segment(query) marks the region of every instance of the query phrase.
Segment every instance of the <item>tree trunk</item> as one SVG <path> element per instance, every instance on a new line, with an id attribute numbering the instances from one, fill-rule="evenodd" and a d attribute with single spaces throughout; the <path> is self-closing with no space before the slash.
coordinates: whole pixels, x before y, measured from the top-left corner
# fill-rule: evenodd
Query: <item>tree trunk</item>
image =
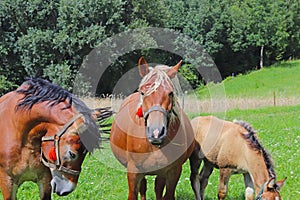
<path id="1" fill-rule="evenodd" d="M 260 68 L 263 68 L 263 56 L 264 52 L 263 54 L 264 50 L 264 45 L 261 46 L 260 55 Z"/>

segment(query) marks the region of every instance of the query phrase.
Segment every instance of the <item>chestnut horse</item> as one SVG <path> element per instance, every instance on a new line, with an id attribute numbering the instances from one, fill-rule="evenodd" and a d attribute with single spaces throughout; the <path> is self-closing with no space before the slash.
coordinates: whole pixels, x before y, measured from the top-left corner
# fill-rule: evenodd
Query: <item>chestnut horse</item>
<path id="1" fill-rule="evenodd" d="M 100 135 L 99 128 L 96 124 L 92 115 L 94 114 L 84 103 L 62 88 L 43 79 L 28 79 L 16 90 L 6 94 L 0 98 L 0 124 L 1 128 L 0 133 L 0 186 L 4 200 L 12 199 L 16 199 L 17 189 L 24 181 L 32 181 L 38 184 L 41 199 L 51 199 L 51 193 L 52 191 L 60 195 L 66 195 L 73 191 L 76 187 L 80 172 L 82 163 L 88 151 L 92 151 L 100 146 Z"/>
<path id="2" fill-rule="evenodd" d="M 254 190 L 257 195 L 256 199 L 269 200 L 279 200 L 281 199 L 279 191 L 285 182 L 286 179 L 276 182 L 276 175 L 270 154 L 263 148 L 257 137 L 256 133 L 253 129 L 250 124 L 242 121 L 237 121 L 231 122 L 222 120 L 211 116 L 206 117 L 197 117 L 191 120 L 191 123 L 196 136 L 196 140 L 200 147 L 197 152 L 193 153 L 190 159 L 191 175 L 191 184 L 197 200 L 204 200 L 204 191 L 207 185 L 209 177 L 213 171 L 214 167 L 219 168 L 220 176 L 218 194 L 219 199 L 225 199 L 227 192 L 228 182 L 231 174 L 243 174 L 246 190 L 245 199 L 250 200 L 254 200 Z M 204 165 L 199 175 L 198 176 L 198 171 L 203 159 Z"/>
<path id="3" fill-rule="evenodd" d="M 171 200 L 175 199 L 175 189 L 181 174 L 183 164 L 191 154 L 194 148 L 194 134 L 188 118 L 179 106 L 176 100 L 176 95 L 174 91 L 174 85 L 171 81 L 176 75 L 181 63 L 181 61 L 173 67 L 169 67 L 164 65 L 158 65 L 154 68 L 150 68 L 143 57 L 139 59 L 138 65 L 140 74 L 143 78 L 139 86 L 139 92 L 133 94 L 126 98 L 123 103 L 113 122 L 110 136 L 111 148 L 115 156 L 127 169 L 127 176 L 129 189 L 128 200 L 137 200 L 139 191 L 142 200 L 146 200 L 146 182 L 145 175 L 157 175 L 155 181 L 155 187 L 156 199 L 162 199 Z M 166 185 L 166 191 L 163 198 L 163 191 Z"/>

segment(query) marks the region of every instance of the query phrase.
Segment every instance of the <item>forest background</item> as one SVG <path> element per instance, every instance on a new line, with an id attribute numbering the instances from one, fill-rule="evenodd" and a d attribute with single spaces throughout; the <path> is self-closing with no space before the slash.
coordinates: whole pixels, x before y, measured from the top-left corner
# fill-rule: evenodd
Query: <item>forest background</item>
<path id="1" fill-rule="evenodd" d="M 300 2 L 296 0 L 223 0 L 219 1 L 209 0 L 155 0 L 55 0 L 0 0 L 0 94 L 3 94 L 15 88 L 24 81 L 25 77 L 42 77 L 50 80 L 71 91 L 75 77 L 86 56 L 103 41 L 119 33 L 134 29 L 148 27 L 160 27 L 169 29 L 185 35 L 198 42 L 213 59 L 223 78 L 236 74 L 261 68 L 283 60 L 298 59 L 300 55 Z M 135 66 L 139 57 L 143 55 L 152 63 L 161 63 L 172 65 L 182 58 L 169 52 L 156 49 L 145 49 L 143 50 L 135 50 L 118 58 L 107 71 L 110 75 L 105 77 L 101 86 L 97 91 L 97 95 L 110 94 L 116 82 L 126 71 Z M 193 88 L 197 88 L 200 84 L 205 84 L 193 65 L 185 60 L 182 72 Z"/>

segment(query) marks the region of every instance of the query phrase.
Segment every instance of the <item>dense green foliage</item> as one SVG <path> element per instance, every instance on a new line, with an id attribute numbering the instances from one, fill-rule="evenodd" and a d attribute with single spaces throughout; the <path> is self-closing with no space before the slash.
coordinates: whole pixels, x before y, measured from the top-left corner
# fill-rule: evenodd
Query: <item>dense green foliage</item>
<path id="1" fill-rule="evenodd" d="M 116 1 L 108 0 L 53 0 L 49 1 L 37 0 L 28 1 L 14 0 L 1 0 L 0 5 L 0 73 L 11 84 L 20 84 L 26 76 L 37 76 L 47 78 L 61 85 L 67 89 L 71 89 L 73 80 L 86 55 L 103 41 L 114 35 L 127 30 L 144 27 L 163 27 L 176 30 L 190 37 L 201 44 L 212 57 L 219 69 L 223 77 L 239 72 L 243 72 L 258 67 L 262 59 L 266 65 L 282 60 L 300 58 L 300 4 L 298 0 L 291 0 L 287 1 L 281 0 L 268 1 L 260 0 L 224 0 L 220 1 L 204 0 L 162 0 L 153 1 L 123 0 Z M 147 61 L 173 64 L 179 60 L 178 56 L 165 52 L 154 50 L 144 49 L 131 52 L 119 58 L 110 70 L 109 84 L 98 91 L 99 93 L 111 92 L 115 80 L 132 67 L 136 65 L 137 60 L 141 54 L 147 55 Z M 0 86 L 0 93 L 8 92 L 10 86 Z M 197 87 L 198 82 L 193 79 L 191 83 L 193 87 Z"/>
<path id="2" fill-rule="evenodd" d="M 281 191 L 281 197 L 284 199 L 299 199 L 299 190 L 300 168 L 298 167 L 300 151 L 298 147 L 299 143 L 299 131 L 300 117 L 299 119 L 300 106 L 292 106 L 288 107 L 274 107 L 252 110 L 234 110 L 226 113 L 226 120 L 240 119 L 247 121 L 258 131 L 258 135 L 264 147 L 269 151 L 273 158 L 275 163 L 275 169 L 278 179 L 287 178 L 286 184 Z M 101 154 L 94 154 L 86 158 L 83 164 L 83 168 L 79 180 L 78 186 L 75 191 L 65 197 L 59 197 L 53 193 L 53 199 L 68 199 L 72 200 L 77 199 L 100 199 L 98 200 L 107 199 L 115 200 L 126 199 L 127 195 L 127 181 L 125 172 L 118 169 L 124 169 L 123 167 L 118 168 L 118 162 L 112 154 L 108 143 L 104 143 L 104 148 Z M 176 189 L 176 196 L 178 200 L 183 200 L 194 199 L 193 192 L 189 180 L 190 171 L 188 162 L 186 162 L 180 180 Z M 234 175 L 230 177 L 229 190 L 227 199 L 244 200 L 244 187 L 242 175 Z M 25 182 L 19 190 L 18 195 L 18 199 L 39 199 L 37 185 L 30 182 Z M 217 169 L 215 169 L 209 180 L 205 195 L 206 199 L 210 200 L 217 199 L 218 178 L 219 174 Z M 155 199 L 154 188 L 154 176 L 147 176 L 148 182 L 147 199 Z"/>

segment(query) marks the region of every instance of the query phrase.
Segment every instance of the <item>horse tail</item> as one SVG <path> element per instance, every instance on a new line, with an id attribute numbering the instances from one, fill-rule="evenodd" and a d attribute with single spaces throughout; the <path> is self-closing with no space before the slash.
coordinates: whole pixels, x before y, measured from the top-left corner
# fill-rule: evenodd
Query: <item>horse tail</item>
<path id="1" fill-rule="evenodd" d="M 102 108 L 97 108 L 93 110 L 99 113 L 98 114 L 96 117 L 97 124 L 100 125 L 100 130 L 101 132 L 106 134 L 110 134 L 111 126 L 112 126 L 112 122 L 111 118 L 114 113 L 116 113 L 110 108 L 112 107 L 106 107 Z M 101 139 L 105 139 L 107 138 L 103 138 Z"/>
<path id="2" fill-rule="evenodd" d="M 275 177 L 276 179 L 276 174 L 274 170 L 274 163 L 272 158 L 270 154 L 263 146 L 259 140 L 257 135 L 257 131 L 255 131 L 251 124 L 247 122 L 243 121 L 241 121 L 234 119 L 236 120 L 233 120 L 234 123 L 239 125 L 246 129 L 247 133 L 245 134 L 241 134 L 243 138 L 247 141 L 248 141 L 249 146 L 256 150 L 262 152 L 263 157 L 270 177 Z"/>

